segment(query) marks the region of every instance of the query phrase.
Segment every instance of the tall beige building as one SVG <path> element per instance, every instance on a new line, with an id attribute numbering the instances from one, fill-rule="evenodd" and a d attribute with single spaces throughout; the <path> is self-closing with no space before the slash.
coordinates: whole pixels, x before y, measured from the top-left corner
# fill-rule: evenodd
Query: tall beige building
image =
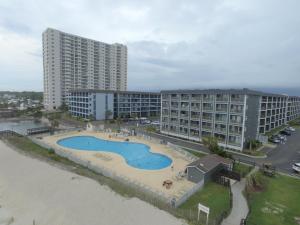
<path id="1" fill-rule="evenodd" d="M 48 28 L 43 33 L 43 58 L 44 80 L 44 105 L 45 109 L 50 110 L 56 109 L 64 103 L 67 103 L 69 90 L 76 89 L 87 89 L 108 90 L 127 91 L 127 46 L 120 44 L 109 44 L 65 33 L 54 29 Z"/>

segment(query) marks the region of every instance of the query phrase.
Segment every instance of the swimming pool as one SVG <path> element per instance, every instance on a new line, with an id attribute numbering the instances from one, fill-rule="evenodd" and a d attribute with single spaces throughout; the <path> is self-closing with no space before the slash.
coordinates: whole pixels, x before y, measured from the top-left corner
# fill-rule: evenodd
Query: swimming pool
<path id="1" fill-rule="evenodd" d="M 125 160 L 127 164 L 133 167 L 141 169 L 151 170 L 155 170 L 162 169 L 171 165 L 172 161 L 170 158 L 162 154 L 154 153 L 150 152 L 150 147 L 144 144 L 138 143 L 125 142 L 121 142 L 111 141 L 105 140 L 91 136 L 72 136 L 74 137 L 65 138 L 58 141 L 57 144 L 58 144 L 64 147 L 71 148 L 76 150 L 97 151 L 103 151 L 116 153 L 122 156 Z"/>

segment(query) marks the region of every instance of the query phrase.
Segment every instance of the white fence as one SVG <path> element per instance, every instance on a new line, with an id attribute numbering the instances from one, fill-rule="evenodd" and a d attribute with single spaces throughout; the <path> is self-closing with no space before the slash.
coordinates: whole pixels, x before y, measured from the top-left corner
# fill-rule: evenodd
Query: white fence
<path id="1" fill-rule="evenodd" d="M 187 151 L 183 149 L 179 146 L 171 143 L 169 142 L 167 142 L 167 146 L 179 152 L 183 155 L 188 159 L 191 161 L 195 161 L 195 160 L 199 159 L 199 158 Z"/>
<path id="2" fill-rule="evenodd" d="M 171 198 L 167 196 L 162 192 L 154 189 L 136 180 L 131 179 L 125 176 L 120 175 L 113 171 L 102 166 L 93 164 L 91 161 L 85 160 L 84 160 L 61 148 L 57 147 L 54 148 L 39 140 L 34 138 L 30 138 L 33 142 L 47 149 L 53 149 L 57 155 L 68 159 L 95 172 L 101 174 L 105 176 L 113 179 L 133 188 L 144 192 L 160 200 L 169 204 L 171 202 Z"/>
<path id="3" fill-rule="evenodd" d="M 203 181 L 201 181 L 194 186 L 193 187 L 192 189 L 191 189 L 178 199 L 172 203 L 173 206 L 177 208 L 178 207 L 182 204 L 194 194 L 201 189 L 202 189 L 202 188 L 204 184 L 204 179 L 201 180 Z"/>
<path id="4" fill-rule="evenodd" d="M 137 189 L 154 197 L 155 198 L 159 199 L 164 202 L 170 204 L 174 207 L 178 207 L 183 203 L 191 196 L 196 192 L 202 188 L 204 184 L 203 180 L 195 185 L 178 199 L 173 199 L 162 192 L 152 188 L 136 180 L 131 179 L 125 176 L 118 174 L 115 172 L 100 165 L 95 165 L 90 161 L 82 159 L 73 154 L 68 151 L 56 146 L 55 148 L 49 145 L 38 139 L 31 137 L 29 137 L 33 142 L 47 149 L 53 149 L 57 155 L 61 156 L 70 160 L 95 172 L 120 182 L 134 189 Z M 182 149 L 178 146 L 168 142 L 166 145 L 183 155 L 187 158 L 192 161 L 198 159 L 197 157 L 190 153 Z M 160 139 L 153 138 L 142 134 L 137 136 L 142 137 L 147 140 L 156 143 L 161 143 Z"/>

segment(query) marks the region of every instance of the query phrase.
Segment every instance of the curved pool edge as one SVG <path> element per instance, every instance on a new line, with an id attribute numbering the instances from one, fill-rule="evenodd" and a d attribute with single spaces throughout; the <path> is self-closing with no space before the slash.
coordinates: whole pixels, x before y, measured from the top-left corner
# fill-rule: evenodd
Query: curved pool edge
<path id="1" fill-rule="evenodd" d="M 58 147 L 68 149 L 66 150 L 72 151 L 93 152 L 101 152 L 105 154 L 111 154 L 125 161 L 125 165 L 138 170 L 150 172 L 160 171 L 165 170 L 169 168 L 173 165 L 174 160 L 173 157 L 168 154 L 155 151 L 147 144 L 139 142 L 133 141 L 116 140 L 112 140 L 94 135 L 86 134 L 77 134 L 73 136 L 56 137 L 61 139 L 59 139 L 55 140 L 55 143 Z M 120 153 L 104 150 L 100 150 L 102 149 L 96 150 L 82 149 L 65 146 L 59 143 L 61 141 L 75 138 L 79 138 L 78 137 L 82 138 L 86 137 L 87 138 L 94 138 L 103 141 L 111 143 L 122 144 L 122 143 L 127 144 L 134 144 L 143 146 L 147 147 L 149 152 L 153 155 L 158 156 L 165 158 L 169 161 L 167 166 L 160 168 L 143 168 L 132 165 L 128 159 L 121 154 Z"/>

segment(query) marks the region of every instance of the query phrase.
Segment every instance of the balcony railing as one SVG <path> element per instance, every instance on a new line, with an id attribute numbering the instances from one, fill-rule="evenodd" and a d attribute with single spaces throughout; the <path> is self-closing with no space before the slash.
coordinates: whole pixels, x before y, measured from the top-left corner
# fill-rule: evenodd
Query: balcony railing
<path id="1" fill-rule="evenodd" d="M 242 133 L 242 131 L 236 130 L 234 130 L 230 129 L 229 132 L 230 134 L 234 134 L 241 135 Z"/>
<path id="2" fill-rule="evenodd" d="M 243 113 L 243 110 L 241 109 L 231 109 L 230 112 L 233 113 L 239 113 L 239 114 Z"/>
<path id="3" fill-rule="evenodd" d="M 226 133 L 227 129 L 225 128 L 215 128 L 215 132 L 217 132 Z"/>
<path id="4" fill-rule="evenodd" d="M 244 102 L 244 98 L 231 98 L 231 102 L 235 102 L 240 103 Z"/>
<path id="5" fill-rule="evenodd" d="M 200 101 L 201 99 L 201 97 L 191 97 L 191 101 Z"/>
<path id="6" fill-rule="evenodd" d="M 191 107 L 191 111 L 200 111 L 200 107 Z"/>
<path id="7" fill-rule="evenodd" d="M 238 124 L 242 124 L 243 121 L 242 120 L 238 120 L 230 119 L 230 123 Z"/>
<path id="8" fill-rule="evenodd" d="M 181 100 L 188 101 L 189 100 L 189 96 L 185 96 L 181 97 Z"/>
<path id="9" fill-rule="evenodd" d="M 215 121 L 218 122 L 222 122 L 226 123 L 227 122 L 227 118 L 215 118 Z"/>
<path id="10" fill-rule="evenodd" d="M 189 110 L 189 106 L 181 106 L 181 109 L 184 110 Z"/>
<path id="11" fill-rule="evenodd" d="M 200 115 L 191 115 L 191 119 L 194 119 L 199 120 L 200 119 Z"/>
<path id="12" fill-rule="evenodd" d="M 217 112 L 227 112 L 227 107 L 225 108 L 226 107 L 222 108 L 218 107 L 216 109 Z"/>
<path id="13" fill-rule="evenodd" d="M 203 120 L 207 120 L 211 121 L 212 119 L 212 117 L 207 117 L 206 116 L 202 117 Z"/>
<path id="14" fill-rule="evenodd" d="M 203 107 L 203 110 L 206 111 L 212 111 L 213 109 L 213 107 Z"/>
<path id="15" fill-rule="evenodd" d="M 211 130 L 212 130 L 212 126 L 202 125 L 202 129 Z"/>
<path id="16" fill-rule="evenodd" d="M 217 97 L 216 100 L 218 102 L 226 102 L 230 99 L 227 97 Z"/>

